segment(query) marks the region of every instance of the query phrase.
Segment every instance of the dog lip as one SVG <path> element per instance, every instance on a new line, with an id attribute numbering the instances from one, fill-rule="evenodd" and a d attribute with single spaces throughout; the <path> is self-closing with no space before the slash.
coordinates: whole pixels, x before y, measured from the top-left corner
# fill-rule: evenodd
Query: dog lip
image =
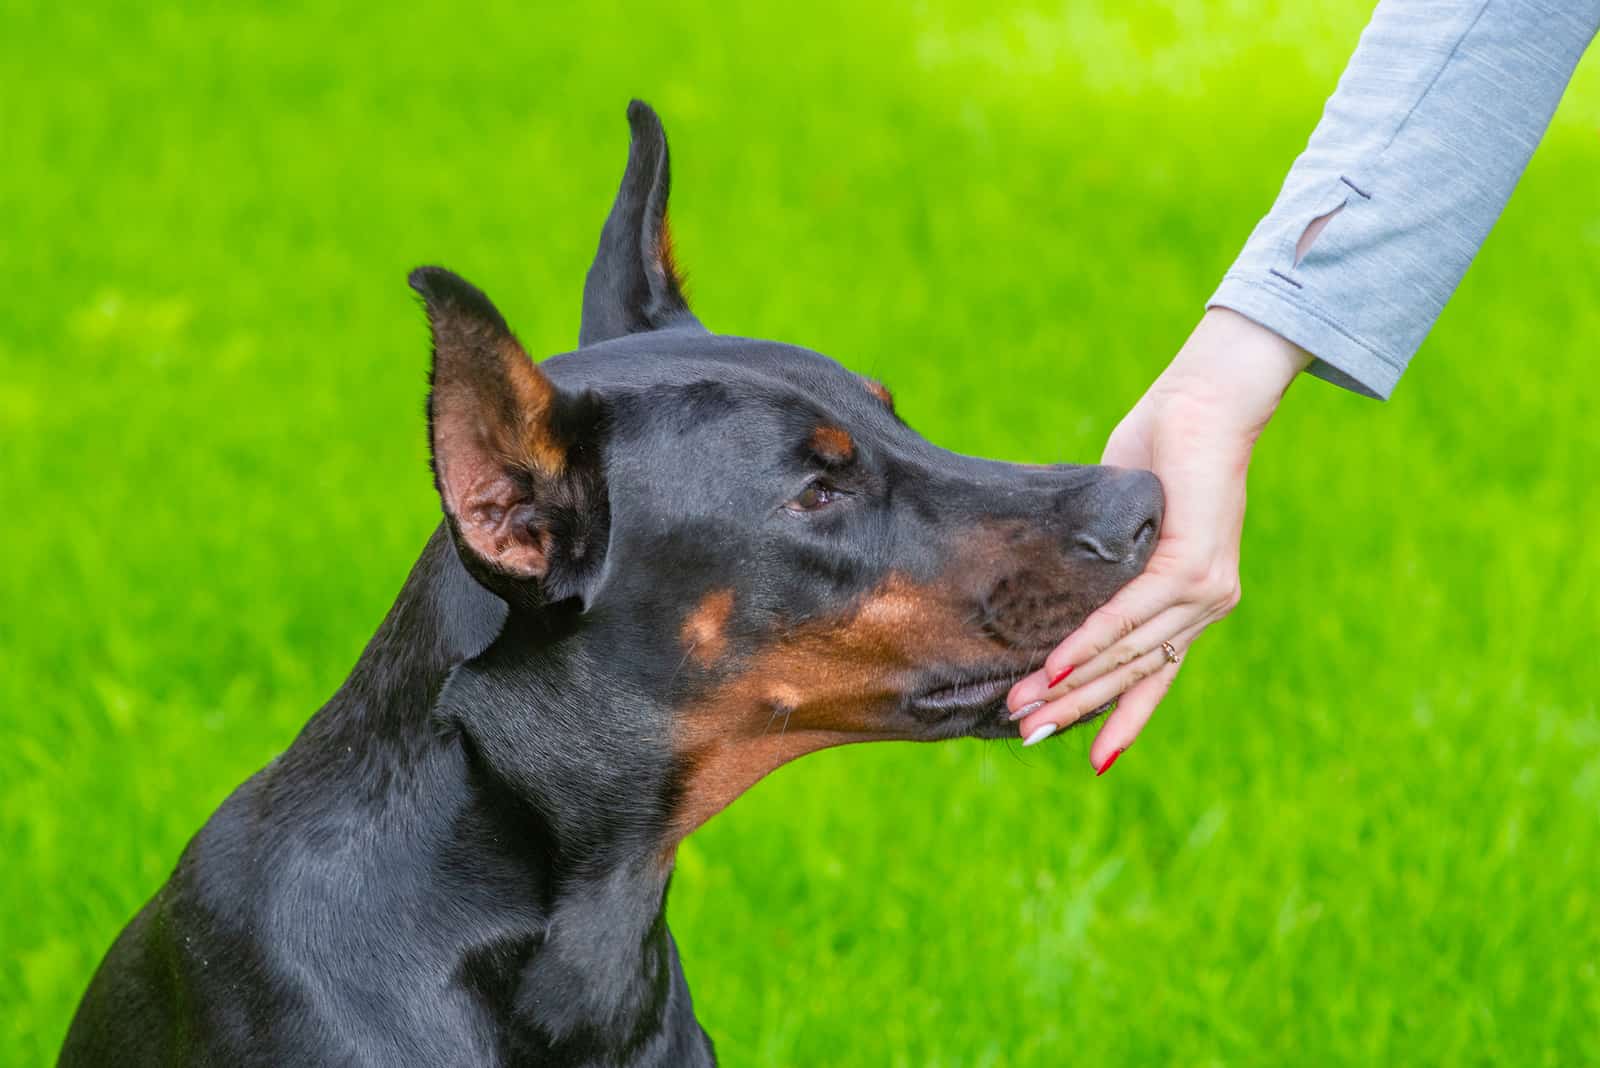
<path id="1" fill-rule="evenodd" d="M 1004 675 L 977 677 L 944 684 L 913 696 L 908 703 L 911 708 L 921 711 L 940 712 L 988 707 L 1003 699 L 1021 676 L 1017 672 Z"/>

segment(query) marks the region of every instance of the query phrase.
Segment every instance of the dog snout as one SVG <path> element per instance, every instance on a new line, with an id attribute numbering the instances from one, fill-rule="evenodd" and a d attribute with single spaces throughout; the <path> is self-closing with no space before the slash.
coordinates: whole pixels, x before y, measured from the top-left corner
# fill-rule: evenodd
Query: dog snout
<path id="1" fill-rule="evenodd" d="M 1079 516 L 1069 539 L 1070 550 L 1108 563 L 1142 569 L 1152 552 L 1158 537 L 1164 509 L 1164 496 L 1160 482 L 1151 471 L 1105 467 L 1086 498 L 1078 501 Z"/>

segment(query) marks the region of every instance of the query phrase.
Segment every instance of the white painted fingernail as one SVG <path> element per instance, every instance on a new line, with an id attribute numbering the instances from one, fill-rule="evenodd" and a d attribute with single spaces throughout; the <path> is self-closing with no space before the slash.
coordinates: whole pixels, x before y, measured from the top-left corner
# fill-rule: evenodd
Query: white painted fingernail
<path id="1" fill-rule="evenodd" d="M 1057 725 L 1053 723 L 1045 723 L 1032 732 L 1023 743 L 1024 747 L 1031 746 L 1049 737 L 1057 731 Z"/>
<path id="2" fill-rule="evenodd" d="M 1045 701 L 1041 699 L 1029 703 L 1014 711 L 1009 714 L 1009 720 L 1013 722 L 1024 718 L 1045 705 Z"/>

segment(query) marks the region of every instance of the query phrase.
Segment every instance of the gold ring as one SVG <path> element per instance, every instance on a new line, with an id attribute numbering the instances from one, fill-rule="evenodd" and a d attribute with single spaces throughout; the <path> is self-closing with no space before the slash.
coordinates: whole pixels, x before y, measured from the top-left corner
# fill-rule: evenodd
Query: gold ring
<path id="1" fill-rule="evenodd" d="M 1164 641 L 1160 643 L 1160 647 L 1164 654 L 1166 659 L 1169 664 L 1176 664 L 1180 662 L 1180 658 L 1175 648 L 1170 641 Z"/>

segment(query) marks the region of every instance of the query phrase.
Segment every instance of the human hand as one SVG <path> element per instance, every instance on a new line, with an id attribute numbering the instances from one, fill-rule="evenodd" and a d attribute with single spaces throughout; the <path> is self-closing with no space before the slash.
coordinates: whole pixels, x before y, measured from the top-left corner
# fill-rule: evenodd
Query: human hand
<path id="1" fill-rule="evenodd" d="M 1179 660 L 1204 628 L 1232 611 L 1240 599 L 1238 567 L 1248 465 L 1255 442 L 1293 378 L 1309 364 L 1311 357 L 1292 343 L 1233 311 L 1210 308 L 1175 358 L 1113 432 L 1103 455 L 1104 464 L 1153 470 L 1162 483 L 1167 503 L 1159 539 L 1145 571 L 1094 612 L 1047 657 L 1043 668 L 1015 683 L 1006 700 L 1028 746 L 1115 700 L 1117 704 L 1091 745 L 1090 761 L 1101 774 L 1137 736 L 1174 681 L 1180 666 L 1162 647 L 1167 642 Z"/>

